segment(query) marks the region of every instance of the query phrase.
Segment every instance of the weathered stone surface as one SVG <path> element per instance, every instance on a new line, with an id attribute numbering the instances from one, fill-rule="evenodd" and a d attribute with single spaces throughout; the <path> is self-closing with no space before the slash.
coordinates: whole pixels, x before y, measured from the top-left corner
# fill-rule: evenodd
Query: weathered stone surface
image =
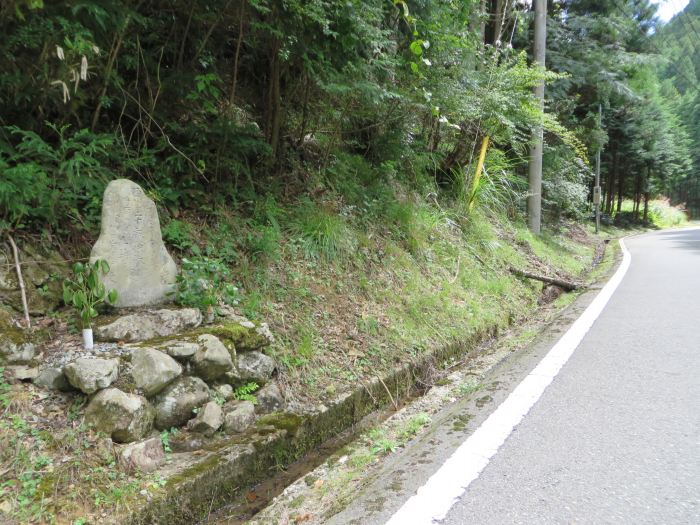
<path id="1" fill-rule="evenodd" d="M 138 440 L 148 434 L 152 428 L 154 419 L 154 409 L 144 397 L 134 394 L 125 393 L 115 388 L 108 388 L 96 394 L 87 407 L 85 415 L 86 422 L 92 425 L 98 430 L 110 435 L 114 441 L 125 443 Z"/>
<path id="2" fill-rule="evenodd" d="M 110 271 L 102 280 L 108 289 L 115 288 L 119 294 L 116 306 L 125 307 L 159 304 L 167 300 L 174 287 L 177 270 L 175 263 L 166 249 L 162 239 L 157 210 L 154 202 L 147 197 L 139 185 L 127 179 L 119 179 L 110 182 L 105 191 L 103 199 L 101 233 L 91 252 L 91 261 L 98 259 L 106 259 L 110 266 Z"/>
<path id="3" fill-rule="evenodd" d="M 159 392 L 176 378 L 182 374 L 182 366 L 171 357 L 161 351 L 149 348 L 134 349 L 131 355 L 132 371 L 131 373 L 136 387 L 142 390 L 147 397 L 153 396 Z"/>
<path id="4" fill-rule="evenodd" d="M 24 365 L 14 365 L 12 366 L 8 366 L 5 368 L 5 372 L 9 380 L 14 381 L 32 381 L 36 379 L 39 373 L 39 369 L 35 367 L 32 367 Z"/>
<path id="5" fill-rule="evenodd" d="M 0 310 L 0 364 L 8 364 L 17 365 L 29 363 L 34 357 L 36 352 L 35 345 L 29 340 L 29 336 L 22 329 L 17 327 L 12 324 L 10 314 L 3 310 Z"/>
<path id="6" fill-rule="evenodd" d="M 219 337 L 227 346 L 230 350 L 234 349 L 238 352 L 243 352 L 255 350 L 268 346 L 274 339 L 266 324 L 257 325 L 247 320 L 235 320 L 207 328 L 207 332 Z"/>
<path id="7" fill-rule="evenodd" d="M 91 394 L 112 384 L 118 378 L 118 368 L 119 362 L 115 359 L 83 358 L 77 359 L 64 367 L 64 372 L 70 384 L 76 388 L 87 394 Z"/>
<path id="8" fill-rule="evenodd" d="M 23 264 L 22 269 L 30 315 L 44 315 L 48 312 L 55 310 L 62 305 L 62 285 L 63 277 L 68 275 L 70 270 L 69 266 L 57 252 L 44 250 L 25 243 L 19 243 L 19 257 L 21 262 L 32 260 L 32 264 Z M 14 264 L 14 259 L 10 250 L 0 250 L 0 303 L 8 305 L 17 312 L 23 312 L 20 289 Z"/>
<path id="9" fill-rule="evenodd" d="M 252 402 L 248 401 L 231 401 L 224 406 L 225 415 L 224 416 L 224 430 L 229 433 L 240 433 L 245 431 L 249 426 L 253 424 L 256 418 L 255 413 L 255 408 Z"/>
<path id="10" fill-rule="evenodd" d="M 27 364 L 33 359 L 36 353 L 35 345 L 29 342 L 18 343 L 0 334 L 0 363 L 17 364 Z"/>
<path id="11" fill-rule="evenodd" d="M 194 416 L 193 409 L 200 407 L 210 399 L 209 387 L 200 378 L 181 376 L 159 393 L 153 400 L 156 412 L 155 426 L 160 430 L 181 426 Z"/>
<path id="12" fill-rule="evenodd" d="M 131 314 L 123 316 L 108 324 L 96 327 L 94 331 L 97 341 L 110 341 L 139 342 L 160 337 L 168 337 L 199 326 L 202 320 L 201 312 L 197 309 L 191 308 L 183 309 L 162 309 Z"/>
<path id="13" fill-rule="evenodd" d="M 268 356 L 258 351 L 251 351 L 237 354 L 237 368 L 239 377 L 243 381 L 252 381 L 256 382 L 260 385 L 267 383 L 270 379 L 277 366 L 275 360 Z"/>
<path id="14" fill-rule="evenodd" d="M 176 359 L 183 360 L 183 361 L 187 360 L 193 356 L 199 348 L 199 344 L 195 342 L 183 341 L 173 341 L 160 345 L 160 348 L 164 350 L 167 354 Z"/>
<path id="15" fill-rule="evenodd" d="M 210 442 L 210 439 L 199 433 L 192 433 L 186 430 L 181 430 L 175 435 L 171 437 L 169 442 L 171 450 L 174 452 L 189 452 L 202 449 L 204 447 Z"/>
<path id="16" fill-rule="evenodd" d="M 233 399 L 234 391 L 232 386 L 228 384 L 221 384 L 213 386 L 213 389 L 216 394 L 226 401 Z"/>
<path id="17" fill-rule="evenodd" d="M 277 383 L 271 382 L 254 394 L 257 400 L 256 411 L 259 413 L 265 413 L 281 411 L 285 408 L 285 401 Z"/>
<path id="18" fill-rule="evenodd" d="M 194 432 L 200 433 L 206 436 L 211 436 L 223 425 L 223 412 L 221 407 L 215 402 L 208 402 L 199 409 L 196 417 L 188 422 L 187 428 Z"/>
<path id="19" fill-rule="evenodd" d="M 41 369 L 37 377 L 34 381 L 34 384 L 47 389 L 65 392 L 73 390 L 62 370 L 57 367 L 48 367 Z"/>
<path id="20" fill-rule="evenodd" d="M 165 462 L 166 457 L 162 443 L 159 437 L 153 437 L 142 441 L 130 444 L 123 448 L 120 453 L 120 461 L 125 470 L 132 472 L 137 471 L 148 472 L 152 472 Z"/>
<path id="21" fill-rule="evenodd" d="M 192 359 L 192 362 L 197 375 L 201 377 L 206 381 L 211 381 L 218 378 L 235 367 L 229 351 L 217 337 L 209 334 L 202 334 L 197 340 L 200 346 Z"/>

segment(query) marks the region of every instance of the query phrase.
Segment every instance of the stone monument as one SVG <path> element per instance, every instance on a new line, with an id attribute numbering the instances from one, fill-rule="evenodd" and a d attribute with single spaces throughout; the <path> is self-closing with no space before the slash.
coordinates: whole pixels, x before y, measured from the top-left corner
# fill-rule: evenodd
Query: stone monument
<path id="1" fill-rule="evenodd" d="M 109 273 L 102 278 L 107 289 L 115 288 L 118 292 L 117 307 L 127 307 L 151 305 L 161 303 L 169 299 L 168 294 L 173 290 L 177 272 L 175 262 L 167 251 L 162 239 L 158 215 L 155 203 L 147 197 L 139 185 L 127 179 L 117 179 L 109 183 L 104 193 L 100 235 L 91 252 L 91 261 L 98 259 L 105 259 L 110 267 Z"/>

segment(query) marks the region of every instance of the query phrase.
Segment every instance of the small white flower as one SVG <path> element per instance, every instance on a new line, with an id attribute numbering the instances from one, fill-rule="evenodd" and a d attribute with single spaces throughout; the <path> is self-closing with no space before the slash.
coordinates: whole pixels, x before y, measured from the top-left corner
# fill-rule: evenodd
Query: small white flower
<path id="1" fill-rule="evenodd" d="M 57 45 L 56 48 L 56 52 L 58 59 L 63 60 L 65 60 L 64 52 L 63 48 Z"/>
<path id="2" fill-rule="evenodd" d="M 87 76 L 88 64 L 87 58 L 84 54 L 81 59 L 80 78 L 83 80 L 87 80 Z"/>

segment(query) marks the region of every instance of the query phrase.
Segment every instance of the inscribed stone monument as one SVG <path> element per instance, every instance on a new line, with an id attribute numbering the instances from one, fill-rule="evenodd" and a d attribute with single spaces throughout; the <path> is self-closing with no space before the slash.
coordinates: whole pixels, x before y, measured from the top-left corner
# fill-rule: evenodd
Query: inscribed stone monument
<path id="1" fill-rule="evenodd" d="M 91 252 L 91 261 L 98 259 L 105 259 L 110 267 L 109 273 L 102 278 L 107 289 L 115 288 L 118 292 L 116 306 L 127 307 L 157 304 L 166 301 L 174 286 L 177 270 L 175 263 L 166 249 L 162 239 L 157 210 L 154 202 L 147 197 L 140 186 L 128 179 L 118 179 L 109 183 L 104 193 L 102 213 L 101 233 Z"/>

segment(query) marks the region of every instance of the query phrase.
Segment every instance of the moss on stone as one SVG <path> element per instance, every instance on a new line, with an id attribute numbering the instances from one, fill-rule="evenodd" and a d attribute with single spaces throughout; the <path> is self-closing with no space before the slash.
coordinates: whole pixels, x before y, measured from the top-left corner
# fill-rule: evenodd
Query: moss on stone
<path id="1" fill-rule="evenodd" d="M 269 425 L 281 430 L 286 430 L 290 436 L 295 436 L 303 422 L 303 420 L 300 416 L 290 413 L 277 412 L 265 415 L 258 419 L 256 424 L 259 426 L 265 426 Z"/>

